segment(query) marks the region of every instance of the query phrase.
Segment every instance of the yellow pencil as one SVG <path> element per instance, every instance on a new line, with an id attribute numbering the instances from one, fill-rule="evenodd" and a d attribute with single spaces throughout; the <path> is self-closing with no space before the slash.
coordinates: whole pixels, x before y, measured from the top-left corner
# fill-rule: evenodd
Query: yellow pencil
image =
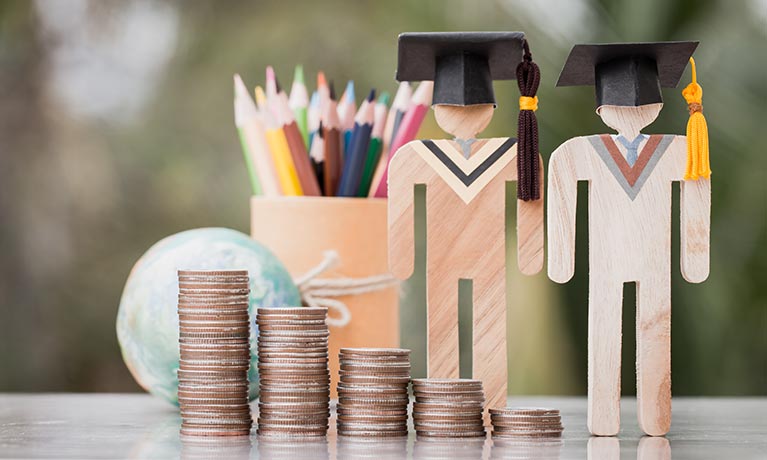
<path id="1" fill-rule="evenodd" d="M 262 88 L 258 85 L 255 90 L 256 100 L 258 104 L 264 120 L 266 139 L 273 157 L 276 173 L 284 195 L 293 196 L 301 196 L 303 193 L 284 132 L 278 124 L 266 103 L 266 97 Z"/>

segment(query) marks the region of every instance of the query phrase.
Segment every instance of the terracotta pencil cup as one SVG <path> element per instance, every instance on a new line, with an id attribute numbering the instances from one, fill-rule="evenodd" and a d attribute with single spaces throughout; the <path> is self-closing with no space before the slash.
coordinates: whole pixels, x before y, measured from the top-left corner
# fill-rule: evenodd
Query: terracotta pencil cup
<path id="1" fill-rule="evenodd" d="M 319 264 L 327 250 L 334 250 L 340 255 L 340 265 L 320 275 L 319 278 L 349 277 L 360 278 L 388 273 L 387 254 L 387 199 L 371 199 L 328 197 L 290 197 L 266 198 L 253 196 L 251 200 L 251 237 L 272 250 L 288 269 L 294 278 L 301 276 Z M 330 327 L 329 345 L 332 397 L 336 397 L 336 384 L 338 380 L 338 354 L 341 347 L 398 347 L 400 343 L 398 289 L 394 286 L 379 291 L 337 298 L 348 307 L 352 319 L 345 327 Z M 330 309 L 329 316 L 334 317 L 334 312 Z"/>

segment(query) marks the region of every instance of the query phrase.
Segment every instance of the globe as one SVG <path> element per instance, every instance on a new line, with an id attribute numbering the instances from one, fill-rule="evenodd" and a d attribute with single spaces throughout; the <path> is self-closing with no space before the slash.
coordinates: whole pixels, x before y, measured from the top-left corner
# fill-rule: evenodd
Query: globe
<path id="1" fill-rule="evenodd" d="M 247 269 L 250 277 L 250 317 L 255 318 L 254 309 L 262 307 L 300 306 L 300 294 L 286 268 L 268 249 L 240 232 L 222 228 L 202 228 L 182 232 L 165 238 L 153 245 L 137 262 L 129 275 L 121 298 L 116 325 L 118 338 L 124 361 L 138 384 L 150 393 L 177 405 L 177 371 L 179 367 L 179 332 L 177 308 L 178 283 L 177 269 Z M 251 400 L 257 396 L 256 336 L 258 331 L 251 321 L 251 344 L 252 360 L 249 373 Z"/>

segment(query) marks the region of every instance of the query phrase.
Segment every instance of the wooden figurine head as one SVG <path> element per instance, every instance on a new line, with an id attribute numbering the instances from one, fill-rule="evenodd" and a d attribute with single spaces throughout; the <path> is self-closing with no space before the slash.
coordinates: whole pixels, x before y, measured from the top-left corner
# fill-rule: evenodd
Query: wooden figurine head
<path id="1" fill-rule="evenodd" d="M 399 36 L 397 81 L 417 81 L 434 80 L 433 104 L 437 123 L 443 130 L 459 139 L 471 139 L 486 128 L 492 118 L 496 103 L 493 88 L 493 80 L 512 80 L 516 78 L 516 65 L 508 64 L 521 62 L 524 34 L 520 32 L 453 32 L 449 33 L 406 33 Z"/>
<path id="2" fill-rule="evenodd" d="M 661 87 L 677 87 L 688 60 L 699 43 L 694 41 L 677 42 L 624 43 L 604 44 L 583 44 L 574 46 L 561 72 L 557 86 L 589 85 L 595 87 L 596 97 L 597 113 L 606 125 L 614 129 L 629 139 L 634 139 L 642 129 L 656 119 L 663 105 Z"/>

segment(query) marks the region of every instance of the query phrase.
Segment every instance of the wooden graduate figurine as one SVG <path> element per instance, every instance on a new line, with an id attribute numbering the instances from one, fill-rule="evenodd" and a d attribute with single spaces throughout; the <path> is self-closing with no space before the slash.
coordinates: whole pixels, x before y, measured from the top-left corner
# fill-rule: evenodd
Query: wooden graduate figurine
<path id="1" fill-rule="evenodd" d="M 688 282 L 699 283 L 707 278 L 709 269 L 710 189 L 707 134 L 701 106 L 702 91 L 695 81 L 694 61 L 690 58 L 698 42 L 662 42 L 625 44 L 575 45 L 565 63 L 557 86 L 594 85 L 596 89 L 597 113 L 606 125 L 616 130 L 618 135 L 605 134 L 573 138 L 561 145 L 550 157 L 548 189 L 548 222 L 549 278 L 560 283 L 568 282 L 574 272 L 574 257 L 577 181 L 588 181 L 589 252 L 588 427 L 594 435 L 615 435 L 619 432 L 622 300 L 624 282 L 636 282 L 636 335 L 637 409 L 640 428 L 649 435 L 663 435 L 669 431 L 671 415 L 670 371 L 671 267 L 671 214 L 672 182 L 681 181 L 681 273 Z M 655 120 L 662 106 L 661 87 L 676 87 L 689 60 L 692 64 L 693 82 L 682 92 L 688 102 L 691 115 L 687 136 L 641 134 L 640 130 Z"/>
<path id="2" fill-rule="evenodd" d="M 433 103 L 437 124 L 456 139 L 413 141 L 400 148 L 391 160 L 388 181 L 389 262 L 392 273 L 403 280 L 412 274 L 414 261 L 414 187 L 424 183 L 426 196 L 428 372 L 429 378 L 459 378 L 458 284 L 460 279 L 472 280 L 473 306 L 473 378 L 483 380 L 487 408 L 505 407 L 507 376 L 506 340 L 505 237 L 506 183 L 518 180 L 517 228 L 518 234 L 518 265 L 524 274 L 533 274 L 541 271 L 543 260 L 543 206 L 541 196 L 542 169 L 537 144 L 537 128 L 535 118 L 539 72 L 531 57 L 521 32 L 485 32 L 481 33 L 410 33 L 399 35 L 398 81 L 434 80 Z M 513 138 L 475 139 L 476 135 L 488 125 L 495 107 L 492 80 L 516 79 L 522 89 L 519 142 Z"/>

